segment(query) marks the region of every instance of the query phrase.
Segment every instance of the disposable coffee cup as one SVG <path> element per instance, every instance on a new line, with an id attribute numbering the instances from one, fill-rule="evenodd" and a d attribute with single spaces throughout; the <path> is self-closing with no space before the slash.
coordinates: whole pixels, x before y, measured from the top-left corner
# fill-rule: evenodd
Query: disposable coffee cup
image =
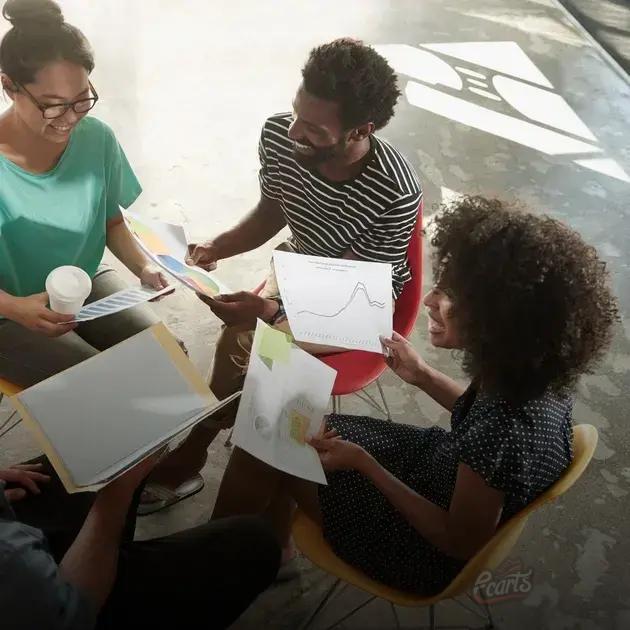
<path id="1" fill-rule="evenodd" d="M 48 295 L 51 310 L 58 313 L 76 315 L 81 309 L 92 288 L 92 283 L 88 274 L 83 270 L 74 266 L 62 266 L 53 270 L 48 276 L 45 284 Z"/>

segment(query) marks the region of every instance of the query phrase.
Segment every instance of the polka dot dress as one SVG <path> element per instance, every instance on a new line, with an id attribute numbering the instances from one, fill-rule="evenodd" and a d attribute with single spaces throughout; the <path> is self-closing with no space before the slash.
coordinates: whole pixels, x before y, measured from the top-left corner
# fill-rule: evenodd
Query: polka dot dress
<path id="1" fill-rule="evenodd" d="M 488 485 L 506 493 L 501 521 L 511 517 L 558 479 L 572 459 L 571 400 L 551 393 L 515 407 L 502 399 L 478 394 L 471 387 L 457 402 L 452 413 L 450 432 L 438 427 L 423 428 L 365 417 L 331 415 L 328 422 L 343 438 L 361 445 L 384 467 L 409 487 L 444 509 L 448 509 L 454 489 L 459 462 L 463 462 L 484 478 Z M 464 563 L 447 556 L 426 541 L 367 479 L 355 471 L 336 471 L 327 475 L 329 486 L 320 486 L 319 493 L 325 537 L 339 556 L 377 581 L 402 590 L 429 595 L 441 591 L 461 569 Z"/>

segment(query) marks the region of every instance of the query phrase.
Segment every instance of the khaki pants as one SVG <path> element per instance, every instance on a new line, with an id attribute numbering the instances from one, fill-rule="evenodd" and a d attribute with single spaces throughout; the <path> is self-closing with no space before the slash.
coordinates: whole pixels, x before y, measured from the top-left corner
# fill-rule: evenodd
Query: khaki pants
<path id="1" fill-rule="evenodd" d="M 159 322 L 158 318 L 147 304 L 142 304 L 115 314 L 80 324 L 76 329 L 60 337 L 52 338 L 31 331 L 10 320 L 0 320 L 0 377 L 22 387 L 28 387 L 89 358 Z M 86 302 L 91 303 L 128 287 L 113 268 L 102 265 L 94 276 L 92 291 Z"/>

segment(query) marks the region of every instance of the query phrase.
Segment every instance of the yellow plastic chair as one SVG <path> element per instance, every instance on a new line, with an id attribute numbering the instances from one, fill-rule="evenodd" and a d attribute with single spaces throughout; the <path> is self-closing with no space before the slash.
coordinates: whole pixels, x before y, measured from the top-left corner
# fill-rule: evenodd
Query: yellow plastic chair
<path id="1" fill-rule="evenodd" d="M 0 377 L 0 403 L 2 403 L 4 396 L 12 396 L 20 392 L 23 388 Z M 4 422 L 0 426 L 0 438 L 2 437 L 20 423 L 22 419 L 19 419 L 11 424 L 11 422 L 18 412 L 12 411 Z"/>
<path id="2" fill-rule="evenodd" d="M 373 596 L 329 627 L 333 628 L 373 600 L 379 598 L 389 601 L 398 626 L 398 619 L 394 605 L 409 607 L 429 607 L 430 630 L 435 630 L 435 605 L 442 600 L 452 599 L 467 592 L 474 584 L 482 571 L 494 569 L 504 561 L 516 543 L 530 515 L 545 504 L 556 499 L 568 490 L 580 477 L 591 460 L 598 441 L 598 434 L 595 426 L 583 424 L 573 427 L 574 456 L 572 462 L 560 479 L 529 505 L 501 526 L 490 541 L 470 560 L 450 584 L 440 593 L 431 597 L 424 597 L 397 590 L 374 581 L 336 556 L 324 538 L 320 527 L 298 509 L 292 528 L 292 535 L 299 549 L 311 562 L 337 579 L 315 610 L 300 628 L 305 629 L 310 625 L 332 596 L 341 582 L 355 586 Z M 486 620 L 485 629 L 495 628 L 488 608 L 485 604 Z"/>

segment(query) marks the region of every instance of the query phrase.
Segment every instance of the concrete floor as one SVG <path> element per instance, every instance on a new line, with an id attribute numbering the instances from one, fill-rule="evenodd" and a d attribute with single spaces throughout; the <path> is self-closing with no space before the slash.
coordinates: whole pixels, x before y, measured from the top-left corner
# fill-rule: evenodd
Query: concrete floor
<path id="1" fill-rule="evenodd" d="M 439 77 L 429 82 L 423 63 L 401 75 L 401 85 L 407 89 L 395 118 L 382 134 L 409 157 L 423 177 L 427 217 L 445 200 L 460 192 L 486 194 L 521 200 L 536 210 L 549 212 L 579 229 L 609 260 L 625 317 L 603 368 L 582 381 L 574 420 L 596 424 L 601 436 L 595 458 L 579 485 L 562 500 L 533 517 L 512 556 L 533 571 L 533 589 L 523 600 L 494 605 L 493 612 L 499 627 L 514 629 L 624 629 L 630 627 L 630 529 L 623 510 L 630 488 L 627 419 L 630 358 L 629 188 L 630 156 L 627 121 L 630 117 L 630 88 L 552 0 L 385 0 L 229 2 L 126 0 L 92 3 L 61 1 L 68 19 L 83 28 L 95 48 L 98 63 L 92 80 L 102 98 L 95 113 L 114 128 L 146 190 L 134 209 L 160 219 L 185 223 L 191 239 L 212 235 L 234 223 L 258 198 L 256 146 L 261 124 L 268 114 L 289 109 L 303 61 L 312 46 L 339 36 L 354 36 L 379 45 L 469 42 L 515 42 L 487 54 L 478 47 L 434 51 Z M 270 590 L 236 623 L 235 628 L 295 628 L 331 579 L 302 560 L 302 578 Z M 204 372 L 209 366 L 219 323 L 195 297 L 183 289 L 157 306 L 161 315 L 188 344 L 193 362 Z M 173 510 L 142 520 L 138 533 L 144 537 L 172 531 L 208 518 L 229 452 L 219 442 L 212 449 L 204 491 Z M 386 374 L 384 385 L 395 419 L 420 425 L 447 424 L 449 418 L 425 397 Z M 220 266 L 221 278 L 233 288 L 253 287 L 264 274 L 272 244 Z M 470 77 L 484 78 L 496 73 L 515 76 L 524 99 L 515 110 L 490 87 L 491 97 L 471 90 Z M 396 627 L 390 607 L 378 601 L 340 626 L 347 629 Z M 424 316 L 420 317 L 412 340 L 430 363 L 457 377 L 459 372 L 450 354 L 427 347 Z M 37 450 L 19 426 L 0 445 L 0 465 L 26 458 Z M 450 602 L 438 608 L 438 622 L 476 624 L 475 619 Z M 536 85 L 562 96 L 588 130 L 556 99 L 549 107 L 532 107 L 541 95 L 526 89 Z M 349 589 L 330 605 L 329 621 L 344 614 L 361 595 Z M 408 629 L 427 622 L 424 611 L 400 610 L 401 624 Z M 359 400 L 347 399 L 343 410 L 366 412 Z M 425 98 L 414 99 L 420 88 Z M 597 159 L 609 162 L 575 162 Z"/>
<path id="2" fill-rule="evenodd" d="M 604 47 L 626 72 L 630 72 L 630 0 L 560 0 L 565 7 L 569 10 L 598 42 Z"/>

